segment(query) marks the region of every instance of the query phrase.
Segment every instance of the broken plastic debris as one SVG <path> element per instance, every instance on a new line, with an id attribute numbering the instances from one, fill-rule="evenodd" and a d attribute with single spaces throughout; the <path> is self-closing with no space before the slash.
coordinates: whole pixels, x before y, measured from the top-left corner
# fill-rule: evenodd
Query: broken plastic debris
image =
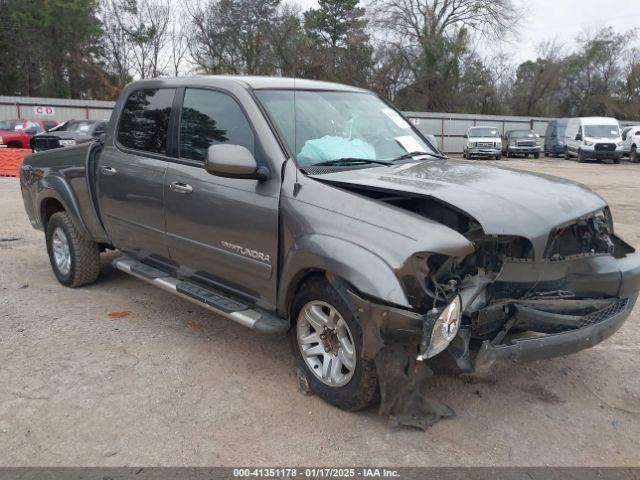
<path id="1" fill-rule="evenodd" d="M 379 351 L 375 358 L 379 379 L 381 399 L 380 403 L 379 414 L 385 416 L 394 424 L 412 427 L 425 430 L 443 418 L 455 416 L 455 412 L 449 407 L 437 401 L 426 397 L 428 380 L 433 376 L 433 371 L 423 362 L 416 362 L 415 354 L 411 354 L 407 349 L 399 345 L 385 346 Z"/>

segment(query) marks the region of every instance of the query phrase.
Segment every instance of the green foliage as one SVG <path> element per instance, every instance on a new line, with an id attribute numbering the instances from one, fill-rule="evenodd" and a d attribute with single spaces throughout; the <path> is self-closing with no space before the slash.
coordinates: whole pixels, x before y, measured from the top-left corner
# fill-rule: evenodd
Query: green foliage
<path id="1" fill-rule="evenodd" d="M 95 60 L 99 53 L 98 48 L 101 30 L 95 15 L 97 5 L 95 0 L 9 0 L 4 4 L 3 21 L 4 28 L 0 32 L 0 36 L 5 36 L 0 42 L 10 46 L 13 57 L 9 64 L 12 70 L 11 81 L 3 85 L 3 92 L 25 95 L 38 95 L 60 97 L 72 96 L 80 97 L 99 88 L 100 83 L 99 77 L 104 74 Z M 5 35 L 10 35 L 9 42 Z"/>

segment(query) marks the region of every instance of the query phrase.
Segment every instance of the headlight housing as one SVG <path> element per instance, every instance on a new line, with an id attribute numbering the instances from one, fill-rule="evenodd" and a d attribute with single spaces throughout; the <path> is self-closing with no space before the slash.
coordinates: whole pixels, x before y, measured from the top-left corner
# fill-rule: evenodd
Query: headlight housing
<path id="1" fill-rule="evenodd" d="M 594 142 L 588 141 L 584 141 L 584 145 L 587 146 L 593 146 L 594 144 Z"/>
<path id="2" fill-rule="evenodd" d="M 429 313 L 425 322 L 425 329 L 421 346 L 421 352 L 417 359 L 420 361 L 433 357 L 445 350 L 458 333 L 462 317 L 461 306 L 461 299 L 458 294 L 450 303 L 439 312 L 433 310 Z"/>

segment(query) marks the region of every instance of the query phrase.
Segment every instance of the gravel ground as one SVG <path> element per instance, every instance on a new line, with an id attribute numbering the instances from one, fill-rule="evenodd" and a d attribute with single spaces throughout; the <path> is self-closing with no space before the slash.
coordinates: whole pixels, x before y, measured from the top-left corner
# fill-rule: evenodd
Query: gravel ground
<path id="1" fill-rule="evenodd" d="M 59 286 L 50 270 L 42 233 L 31 228 L 24 212 L 17 179 L 2 178 L 0 188 L 0 466 L 241 465 L 383 465 L 394 466 L 501 465 L 631 466 L 640 464 L 637 441 L 640 437 L 639 308 L 614 337 L 590 350 L 571 356 L 503 370 L 483 379 L 467 379 L 440 374 L 432 381 L 433 396 L 455 408 L 458 417 L 442 421 L 425 432 L 391 427 L 374 410 L 347 414 L 315 398 L 298 393 L 289 347 L 283 337 L 262 336 L 110 268 L 112 254 L 103 256 L 103 275 L 94 286 L 74 290 Z M 579 164 L 560 159 L 487 161 L 521 169 L 558 175 L 585 182 L 611 203 L 618 232 L 631 244 L 640 245 L 640 165 Z"/>

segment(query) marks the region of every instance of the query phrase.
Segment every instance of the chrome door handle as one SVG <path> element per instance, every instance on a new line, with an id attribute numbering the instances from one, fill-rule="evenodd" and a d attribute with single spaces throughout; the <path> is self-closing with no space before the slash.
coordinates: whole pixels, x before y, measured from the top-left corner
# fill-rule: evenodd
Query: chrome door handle
<path id="1" fill-rule="evenodd" d="M 189 194 L 193 192 L 193 190 L 192 186 L 182 182 L 172 182 L 170 185 L 170 189 L 175 192 L 178 193 L 185 194 Z"/>
<path id="2" fill-rule="evenodd" d="M 109 176 L 112 176 L 116 174 L 117 172 L 118 171 L 114 168 L 109 166 L 102 166 L 101 169 L 102 174 Z"/>

